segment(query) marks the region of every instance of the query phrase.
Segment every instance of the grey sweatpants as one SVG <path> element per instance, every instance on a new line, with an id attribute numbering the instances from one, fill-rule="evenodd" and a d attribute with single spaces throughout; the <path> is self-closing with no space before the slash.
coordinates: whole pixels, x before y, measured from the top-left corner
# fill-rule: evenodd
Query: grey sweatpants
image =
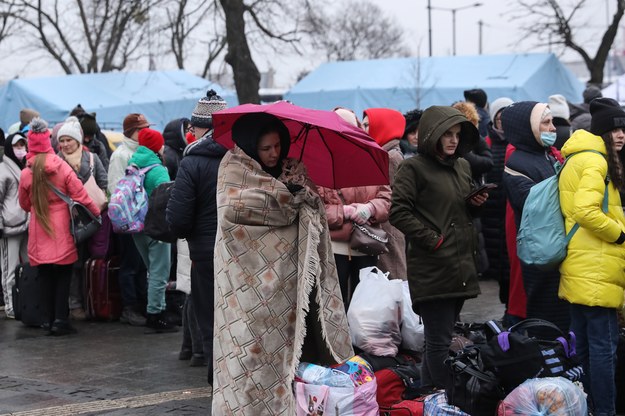
<path id="1" fill-rule="evenodd" d="M 15 268 L 21 263 L 28 262 L 27 249 L 28 233 L 22 233 L 14 236 L 7 236 L 0 239 L 0 250 L 2 277 L 1 283 L 4 296 L 5 310 L 8 315 L 13 315 L 12 290 L 15 284 Z"/>

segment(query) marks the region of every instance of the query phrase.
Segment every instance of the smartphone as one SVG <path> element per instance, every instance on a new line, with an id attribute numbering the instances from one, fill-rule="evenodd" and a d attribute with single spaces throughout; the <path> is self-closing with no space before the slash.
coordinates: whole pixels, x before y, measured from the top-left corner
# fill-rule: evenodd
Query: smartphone
<path id="1" fill-rule="evenodd" d="M 476 188 L 469 193 L 465 198 L 466 202 L 467 201 L 480 194 L 486 193 L 490 190 L 497 188 L 497 184 L 490 183 L 486 183 Z"/>

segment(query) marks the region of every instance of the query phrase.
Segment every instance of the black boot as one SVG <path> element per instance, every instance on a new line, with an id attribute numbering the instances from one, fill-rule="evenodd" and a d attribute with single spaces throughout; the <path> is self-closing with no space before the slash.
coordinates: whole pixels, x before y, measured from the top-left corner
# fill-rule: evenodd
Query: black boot
<path id="1" fill-rule="evenodd" d="M 50 330 L 51 335 L 56 336 L 61 336 L 65 335 L 74 334 L 78 331 L 70 324 L 68 320 L 55 319 L 53 323 Z"/>
<path id="2" fill-rule="evenodd" d="M 146 329 L 145 333 L 156 333 L 177 332 L 179 328 L 175 325 L 167 321 L 163 313 L 160 313 L 154 314 L 148 313 L 147 316 Z"/>

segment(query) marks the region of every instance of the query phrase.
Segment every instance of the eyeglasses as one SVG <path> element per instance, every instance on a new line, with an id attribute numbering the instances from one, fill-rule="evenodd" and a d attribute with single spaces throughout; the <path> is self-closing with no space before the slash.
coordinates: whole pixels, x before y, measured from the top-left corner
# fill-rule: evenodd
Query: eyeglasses
<path id="1" fill-rule="evenodd" d="M 195 132 L 194 131 L 194 127 L 193 125 L 189 125 L 186 130 L 186 132 L 191 133 Z"/>

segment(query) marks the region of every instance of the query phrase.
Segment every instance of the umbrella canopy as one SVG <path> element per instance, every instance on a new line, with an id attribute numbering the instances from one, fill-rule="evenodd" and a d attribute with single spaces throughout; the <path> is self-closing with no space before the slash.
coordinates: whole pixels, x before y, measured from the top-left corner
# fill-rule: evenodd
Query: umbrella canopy
<path id="1" fill-rule="evenodd" d="M 334 112 L 308 109 L 296 106 L 284 101 L 264 105 L 246 104 L 213 113 L 214 140 L 228 148 L 234 147 L 231 135 L 232 125 L 242 115 L 252 113 L 266 113 L 274 115 L 282 121 L 290 132 L 291 144 L 288 156 L 302 161 L 307 167 L 310 176 L 316 185 L 334 189 L 372 185 L 389 185 L 388 153 L 383 149 L 368 135 L 362 130 L 346 122 Z"/>

